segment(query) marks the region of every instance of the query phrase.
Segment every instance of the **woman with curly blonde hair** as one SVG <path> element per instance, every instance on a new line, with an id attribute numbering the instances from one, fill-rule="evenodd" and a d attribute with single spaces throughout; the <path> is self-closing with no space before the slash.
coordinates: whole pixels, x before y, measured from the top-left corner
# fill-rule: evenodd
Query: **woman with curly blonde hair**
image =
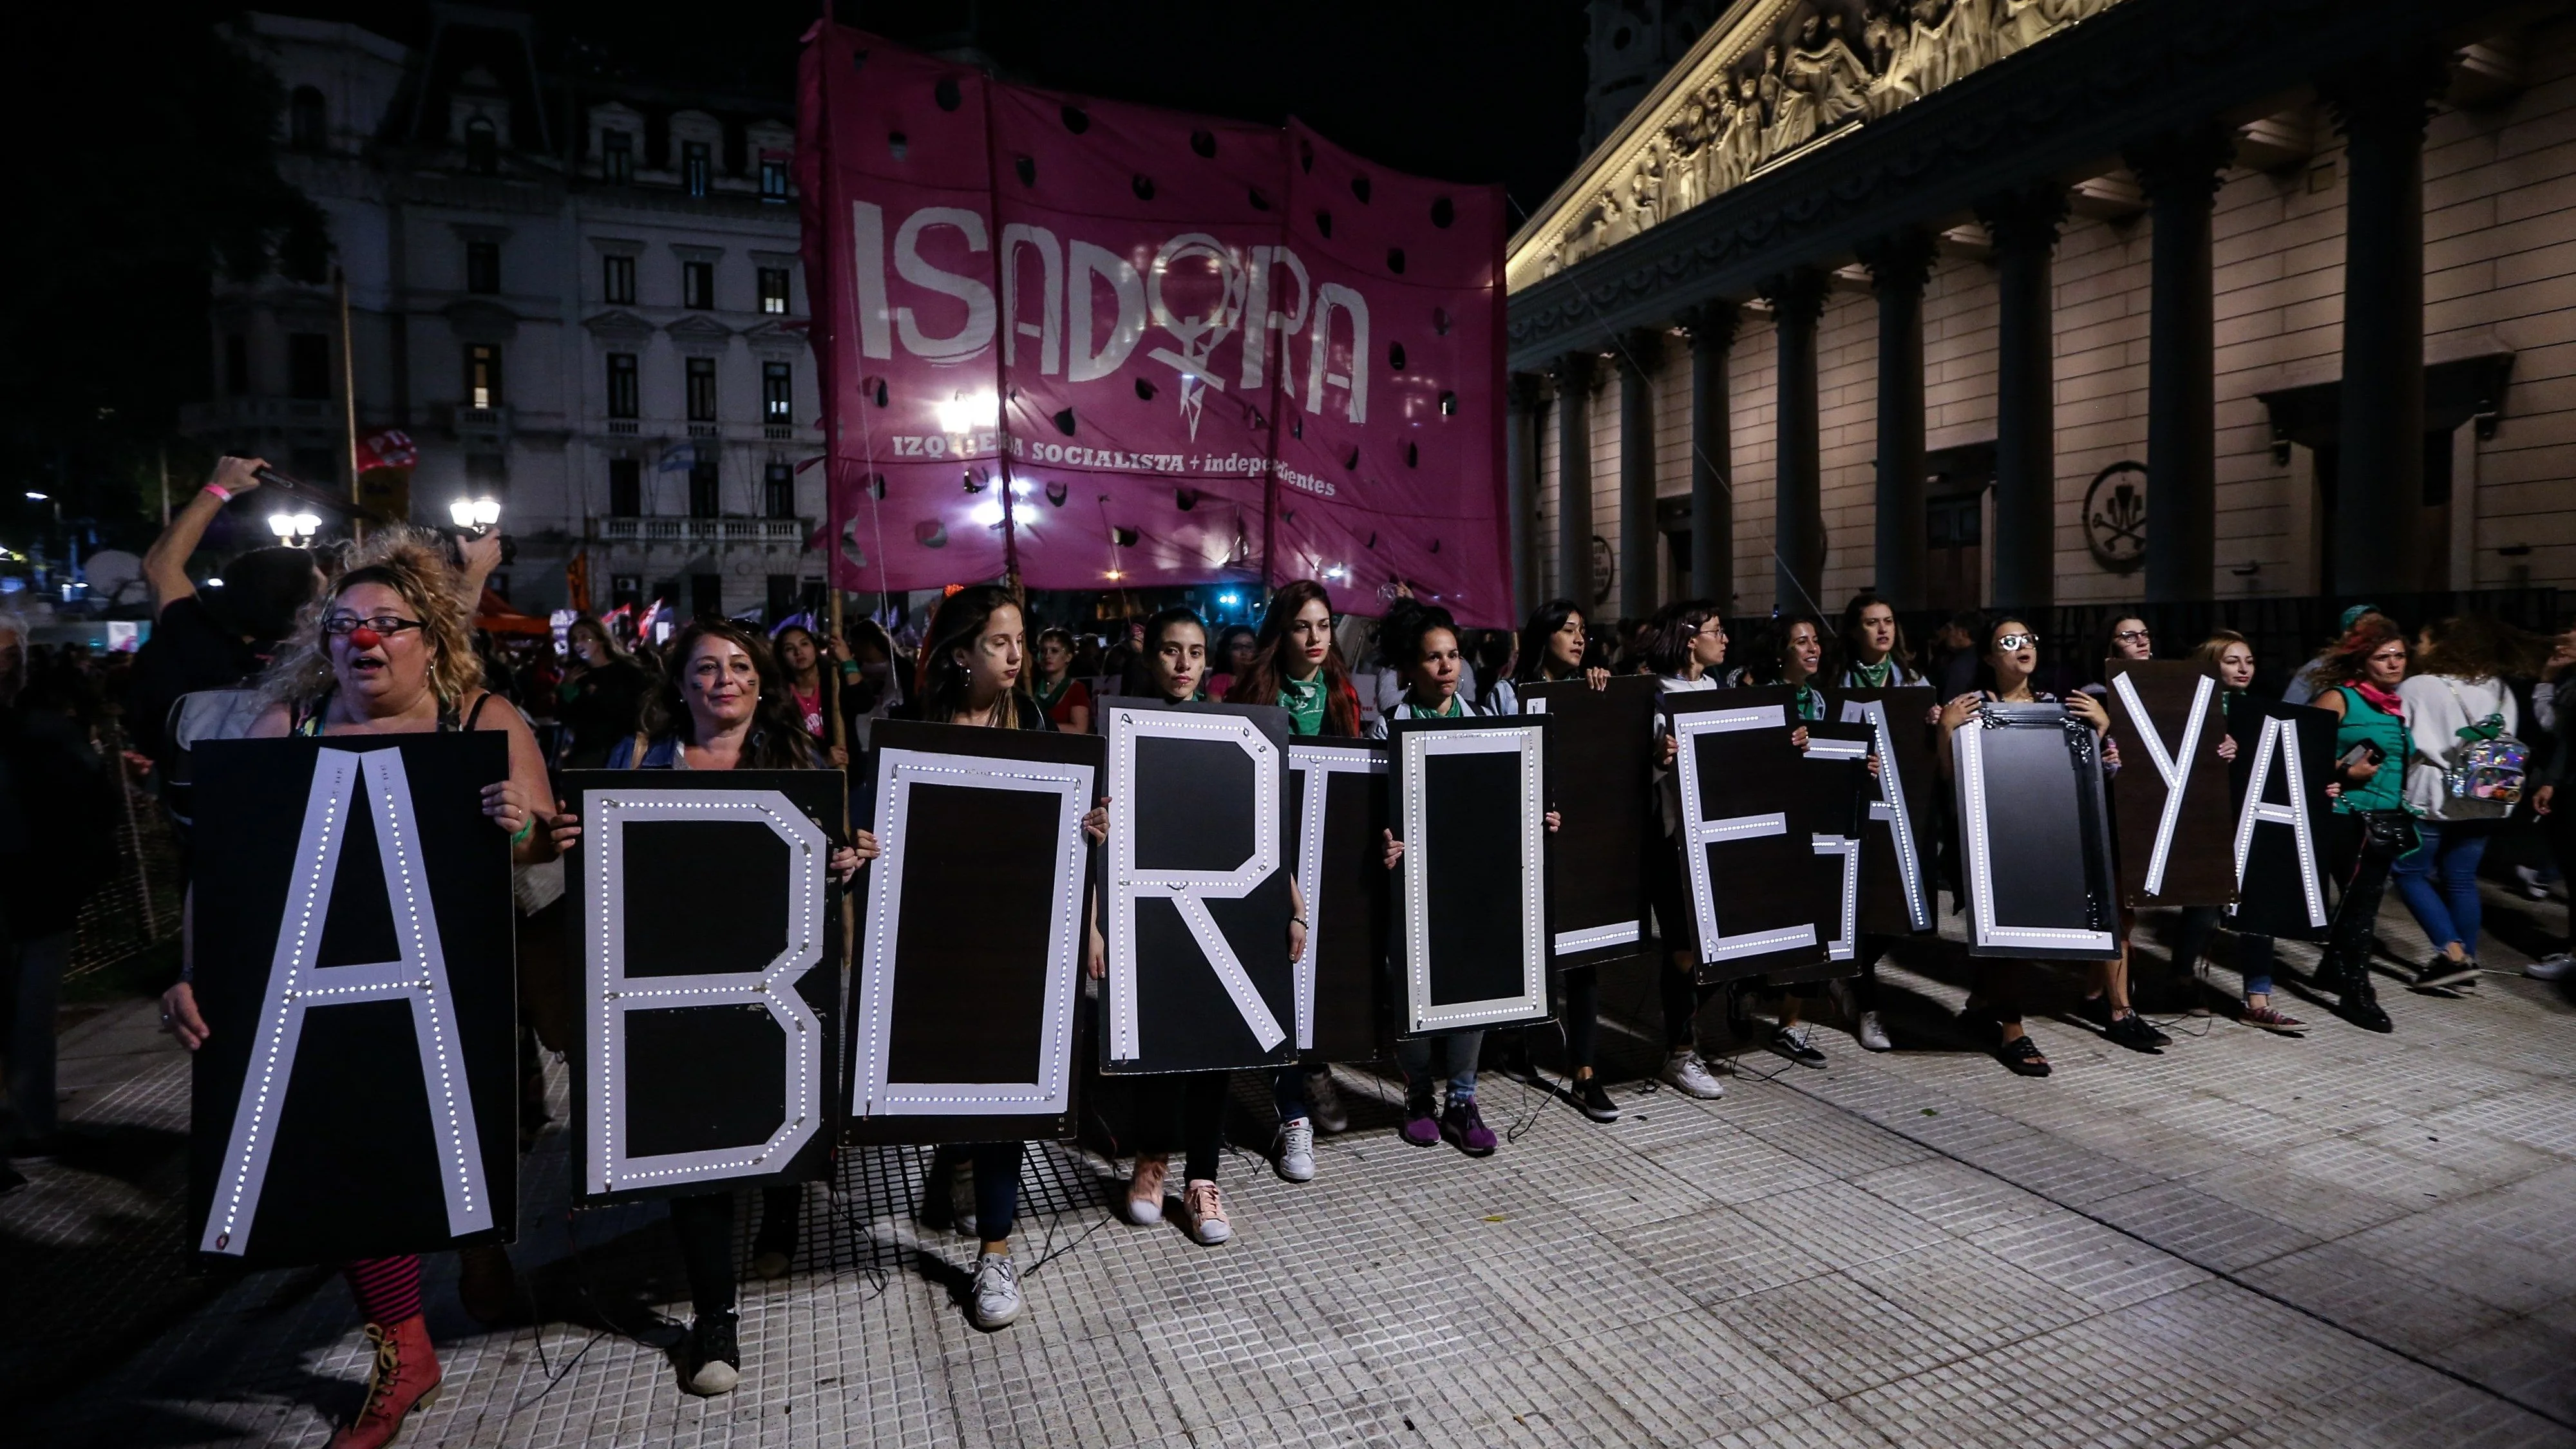
<path id="1" fill-rule="evenodd" d="M 304 613 L 261 686 L 270 703 L 249 731 L 250 738 L 495 731 L 507 736 L 511 773 L 482 789 L 482 811 L 513 839 L 513 860 L 530 865 L 555 857 L 554 841 L 540 828 L 550 791 L 542 756 L 533 734 L 513 707 L 488 708 L 481 663 L 472 646 L 468 602 L 435 534 L 395 526 L 379 531 L 350 557 L 349 566 Z M 437 1390 L 442 1376 L 421 1314 L 419 1257 L 409 1255 L 350 1263 L 345 1270 L 375 1349 L 374 1373 L 360 1415 L 334 1435 L 329 1449 L 373 1449 L 392 1440 L 413 1408 Z M 164 997 L 164 1024 L 192 1051 L 208 1034 L 185 975 Z"/>

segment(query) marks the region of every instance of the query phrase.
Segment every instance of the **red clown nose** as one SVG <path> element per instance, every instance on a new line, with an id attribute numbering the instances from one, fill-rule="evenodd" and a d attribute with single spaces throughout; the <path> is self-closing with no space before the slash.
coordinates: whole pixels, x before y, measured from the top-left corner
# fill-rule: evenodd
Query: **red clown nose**
<path id="1" fill-rule="evenodd" d="M 348 637 L 352 648 L 367 649 L 375 648 L 383 642 L 382 636 L 372 628 L 361 625 L 351 630 Z"/>

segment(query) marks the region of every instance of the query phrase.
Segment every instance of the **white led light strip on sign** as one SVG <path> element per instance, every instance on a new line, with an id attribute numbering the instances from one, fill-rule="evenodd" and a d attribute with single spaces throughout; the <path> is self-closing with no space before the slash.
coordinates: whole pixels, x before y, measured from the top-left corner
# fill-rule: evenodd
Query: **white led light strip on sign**
<path id="1" fill-rule="evenodd" d="M 399 750 L 319 750 L 254 1043 L 200 1248 L 207 1253 L 244 1255 L 273 1152 L 278 1120 L 311 1008 L 375 1001 L 404 1000 L 410 1007 L 451 1235 L 460 1237 L 495 1226 L 443 951 L 422 863 L 414 808 Z M 380 863 L 400 959 L 396 962 L 317 968 L 312 958 L 321 941 L 348 822 L 361 786 L 373 815 Z"/>
<path id="2" fill-rule="evenodd" d="M 902 1116 L 1057 1115 L 1069 1109 L 1076 965 L 1083 927 L 1084 846 L 1080 823 L 1094 792 L 1090 766 L 894 749 L 881 751 L 877 833 L 882 854 L 871 866 L 860 963 L 855 976 L 856 1020 L 852 1046 L 852 1114 L 859 1117 Z M 936 960 L 897 963 L 893 949 L 901 930 L 913 789 L 920 785 L 1044 794 L 1056 800 L 1041 1045 L 1026 1078 L 1005 1082 L 893 1083 L 888 1080 L 895 973 L 900 969 L 937 972 L 944 964 Z"/>
<path id="3" fill-rule="evenodd" d="M 2196 756 L 2216 681 L 2204 675 L 2197 680 L 2189 717 L 2178 749 L 2169 750 L 2144 705 L 2130 674 L 2123 673 L 2111 682 L 2136 728 L 2139 742 L 2166 789 L 2143 886 L 2144 895 L 2160 895 L 2192 763 Z"/>
<path id="4" fill-rule="evenodd" d="M 1224 870 L 1141 869 L 1136 863 L 1136 830 L 1112 829 L 1109 847 L 1107 1023 L 1112 1061 L 1134 1061 L 1140 1057 L 1136 903 L 1147 896 L 1171 901 L 1257 1043 L 1267 1053 L 1288 1039 L 1205 905 L 1206 900 L 1245 897 L 1279 869 L 1280 759 L 1271 741 L 1244 716 L 1146 709 L 1112 704 L 1103 728 L 1109 743 L 1108 789 L 1114 808 L 1132 812 L 1140 789 L 1136 757 L 1139 740 L 1150 738 L 1215 742 L 1239 748 L 1251 761 L 1254 784 L 1254 850 L 1244 860 Z"/>
<path id="5" fill-rule="evenodd" d="M 825 1115 L 819 1110 L 830 1081 L 823 1026 L 794 984 L 822 958 L 826 921 L 820 909 L 830 854 L 830 839 L 781 794 L 771 790 L 709 790 L 638 787 L 587 791 L 597 833 L 585 861 L 592 915 L 585 923 L 584 977 L 591 1003 L 585 1026 L 594 1076 L 589 1098 L 590 1184 L 600 1194 L 682 1181 L 711 1182 L 777 1172 L 823 1129 Z M 748 822 L 766 827 L 788 847 L 787 940 L 779 954 L 757 971 L 630 977 L 627 973 L 626 826 L 646 822 Z M 721 1006 L 763 1008 L 785 1036 L 782 1125 L 764 1142 L 702 1151 L 636 1156 L 627 1149 L 624 1079 L 627 1016 L 631 1012 Z"/>
<path id="6" fill-rule="evenodd" d="M 1887 823 L 1893 838 L 1893 850 L 1911 929 L 1918 932 L 1933 929 L 1933 912 L 1901 772 L 1897 768 L 1891 728 L 1885 701 L 1844 701 L 1841 710 L 1843 723 L 1866 723 L 1871 727 L 1881 767 L 1872 782 L 1875 796 L 1868 808 L 1871 820 Z"/>
<path id="7" fill-rule="evenodd" d="M 1301 822 L 1296 876 L 1308 910 L 1304 953 L 1294 962 L 1295 1042 L 1300 1051 L 1313 1049 L 1317 960 L 1323 920 L 1322 854 L 1331 776 L 1342 773 L 1383 776 L 1389 766 L 1385 756 L 1376 753 L 1329 749 L 1301 751 L 1292 743 L 1290 753 L 1292 784 L 1299 792 Z"/>
<path id="8" fill-rule="evenodd" d="M 2309 928 L 2324 928 L 2328 918 L 2316 861 L 2305 769 L 2294 721 L 2266 718 L 2255 747 L 2250 777 L 2240 809 L 2233 846 L 2237 883 L 2242 888 L 2255 828 L 2264 823 L 2291 827 Z M 2263 800 L 2270 773 L 2276 761 L 2284 768 L 2288 804 L 2272 804 Z"/>
<path id="9" fill-rule="evenodd" d="M 1491 1022 L 1523 1019 L 1546 1011 L 1546 948 L 1544 922 L 1543 725 L 1534 719 L 1528 725 L 1502 729 L 1458 730 L 1444 729 L 1410 730 L 1398 736 L 1404 760 L 1400 806 L 1406 850 L 1402 865 L 1406 931 L 1407 1030 L 1417 1033 L 1471 1028 Z M 1526 826 L 1514 881 L 1495 883 L 1519 896 L 1523 973 L 1522 990 L 1512 997 L 1432 1005 L 1429 978 L 1429 845 L 1427 803 L 1422 786 L 1428 761 L 1433 756 L 1507 752 L 1518 756 L 1516 815 Z"/>
<path id="10" fill-rule="evenodd" d="M 1990 814 L 1988 810 L 1982 745 L 1989 726 L 1974 715 L 1954 736 L 1955 763 L 1960 776 L 1965 818 L 1963 833 L 1975 922 L 1973 943 L 2005 947 L 2111 953 L 2117 949 L 2113 933 L 2086 929 L 2016 926 L 1999 923 L 1995 915 Z"/>
<path id="11" fill-rule="evenodd" d="M 1706 847 L 1710 845 L 1787 834 L 1786 816 L 1782 812 L 1704 820 L 1696 744 L 1701 737 L 1749 730 L 1782 728 L 1787 724 L 1785 709 L 1775 705 L 1698 711 L 1675 716 L 1677 783 L 1682 805 L 1689 887 L 1698 928 L 1701 964 L 1713 964 L 1815 945 L 1818 937 L 1812 923 L 1728 936 L 1722 933 L 1715 909 L 1714 888 Z"/>

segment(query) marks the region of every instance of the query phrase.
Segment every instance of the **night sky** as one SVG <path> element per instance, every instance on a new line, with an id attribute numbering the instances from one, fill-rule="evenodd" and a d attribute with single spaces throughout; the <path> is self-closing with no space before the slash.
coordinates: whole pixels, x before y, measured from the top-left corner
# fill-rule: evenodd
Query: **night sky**
<path id="1" fill-rule="evenodd" d="M 936 50 L 969 43 L 991 58 L 1007 80 L 1276 124 L 1293 113 L 1338 143 L 1391 167 L 1457 182 L 1503 182 L 1521 211 L 1538 206 L 1579 159 L 1586 24 L 1582 0 L 1301 0 L 1284 4 L 1099 3 L 1095 0 L 837 0 L 840 21 Z M 630 0 L 532 0 L 545 65 L 559 65 L 577 38 L 590 60 L 638 79 L 791 96 L 797 38 L 818 14 L 818 0 L 732 0 L 702 9 L 636 5 Z M 356 21 L 398 40 L 419 45 L 430 33 L 429 7 L 413 3 L 292 3 L 276 11 Z"/>

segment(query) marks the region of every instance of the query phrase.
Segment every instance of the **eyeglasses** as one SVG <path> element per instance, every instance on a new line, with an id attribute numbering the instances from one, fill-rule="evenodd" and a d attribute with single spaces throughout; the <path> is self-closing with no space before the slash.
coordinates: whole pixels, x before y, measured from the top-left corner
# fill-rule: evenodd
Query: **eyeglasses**
<path id="1" fill-rule="evenodd" d="M 2026 647 L 2035 646 L 2038 641 L 2036 634 L 2026 633 L 2012 633 L 1999 636 L 1994 640 L 1994 649 L 1999 652 L 2010 652 Z"/>
<path id="2" fill-rule="evenodd" d="M 2122 643 L 2141 642 L 2150 639 L 2150 633 L 2146 628 L 2116 631 L 2111 636 L 2114 642 Z"/>
<path id="3" fill-rule="evenodd" d="M 361 627 L 369 628 L 380 635 L 388 636 L 407 630 L 424 628 L 422 621 L 387 615 L 365 618 L 347 614 L 336 614 L 326 618 L 322 625 L 323 633 L 333 637 L 346 636 Z"/>

